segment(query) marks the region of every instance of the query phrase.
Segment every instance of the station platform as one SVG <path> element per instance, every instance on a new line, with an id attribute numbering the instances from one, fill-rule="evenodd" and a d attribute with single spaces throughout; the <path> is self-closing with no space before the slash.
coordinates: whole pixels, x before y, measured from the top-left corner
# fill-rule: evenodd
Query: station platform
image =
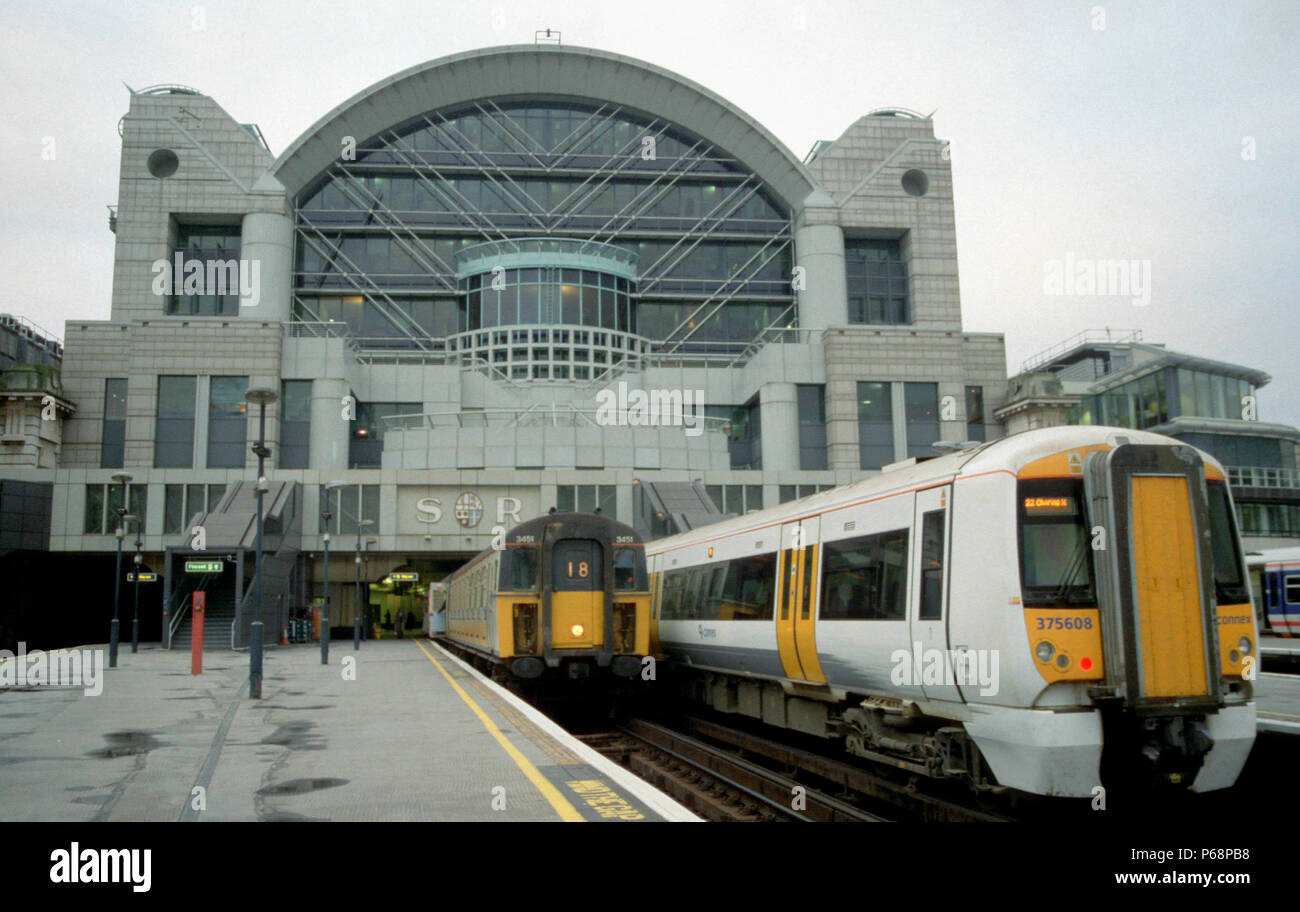
<path id="1" fill-rule="evenodd" d="M 1255 693 L 1257 712 L 1257 731 L 1300 735 L 1300 675 L 1279 673 L 1261 672 L 1255 683 Z"/>
<path id="2" fill-rule="evenodd" d="M 190 654 L 143 645 L 138 655 L 122 648 L 117 669 L 105 669 L 102 694 L 89 696 L 81 687 L 14 686 L 0 691 L 0 819 L 51 821 L 584 821 L 621 822 L 698 820 L 689 810 L 572 737 L 537 710 L 428 640 L 418 639 L 366 641 L 356 653 L 350 641 L 331 643 L 329 666 L 321 665 L 318 645 L 278 647 L 265 652 L 263 700 L 247 698 L 248 653 L 207 652 L 202 676 L 190 675 Z"/>
<path id="3" fill-rule="evenodd" d="M 1282 637 L 1268 634 L 1259 636 L 1259 653 L 1263 656 L 1285 656 L 1295 658 L 1300 656 L 1300 638 L 1292 637 Z"/>

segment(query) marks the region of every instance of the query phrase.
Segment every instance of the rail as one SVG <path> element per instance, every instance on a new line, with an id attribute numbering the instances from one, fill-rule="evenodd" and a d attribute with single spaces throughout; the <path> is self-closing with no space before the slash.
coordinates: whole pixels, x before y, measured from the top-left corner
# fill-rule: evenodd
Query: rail
<path id="1" fill-rule="evenodd" d="M 186 595 L 182 602 L 170 620 L 167 639 L 168 649 L 170 649 L 174 640 L 175 633 L 191 605 L 192 593 Z"/>
<path id="2" fill-rule="evenodd" d="M 1099 344 L 1103 343 L 1116 344 L 1142 341 L 1142 330 L 1114 330 L 1107 328 L 1085 330 L 1029 357 L 1022 362 L 1021 373 L 1030 372 L 1048 363 L 1054 359 L 1079 346 L 1091 343 Z"/>

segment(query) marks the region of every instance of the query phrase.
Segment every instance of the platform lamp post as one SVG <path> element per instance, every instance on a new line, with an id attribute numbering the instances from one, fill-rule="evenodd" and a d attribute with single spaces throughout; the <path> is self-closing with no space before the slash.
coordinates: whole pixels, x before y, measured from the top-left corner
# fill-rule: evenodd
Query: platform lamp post
<path id="1" fill-rule="evenodd" d="M 356 574 L 357 613 L 354 622 L 354 650 L 359 650 L 360 645 L 363 607 L 362 602 L 362 537 L 366 528 L 374 525 L 374 521 L 367 519 L 358 519 L 358 529 L 355 562 Z"/>
<path id="2" fill-rule="evenodd" d="M 133 575 L 134 583 L 134 612 L 132 630 L 132 645 L 131 650 L 133 654 L 138 653 L 139 633 L 139 598 L 140 576 L 142 568 L 142 548 L 141 531 L 137 522 L 137 534 L 135 542 L 135 554 L 133 560 L 134 571 Z"/>
<path id="3" fill-rule="evenodd" d="M 122 500 L 117 510 L 118 522 L 115 532 L 117 540 L 117 553 L 114 580 L 114 613 L 110 630 L 109 657 L 109 667 L 114 669 L 117 665 L 120 620 L 119 615 L 122 550 L 125 533 L 125 519 L 127 511 L 128 486 L 134 476 L 124 472 L 116 472 L 111 477 L 113 481 L 120 484 L 122 488 Z"/>
<path id="4" fill-rule="evenodd" d="M 321 514 L 324 524 L 323 544 L 324 562 L 323 579 L 324 591 L 320 627 L 321 651 L 321 664 L 328 665 L 329 635 L 329 593 L 328 589 L 329 565 L 329 549 L 330 537 L 329 524 L 332 514 L 330 507 L 330 495 L 333 490 L 347 486 L 349 482 L 336 480 L 327 483 L 324 487 L 324 508 Z"/>
<path id="5" fill-rule="evenodd" d="M 250 627 L 250 662 L 249 695 L 251 699 L 260 699 L 262 695 L 263 665 L 262 576 L 263 565 L 264 495 L 268 487 L 265 475 L 265 461 L 271 454 L 265 443 L 266 431 L 266 407 L 278 400 L 278 392 L 269 388 L 253 388 L 246 391 L 246 401 L 259 406 L 259 424 L 258 437 L 251 449 L 258 459 L 256 488 L 257 510 L 256 543 L 254 587 L 254 619 Z"/>

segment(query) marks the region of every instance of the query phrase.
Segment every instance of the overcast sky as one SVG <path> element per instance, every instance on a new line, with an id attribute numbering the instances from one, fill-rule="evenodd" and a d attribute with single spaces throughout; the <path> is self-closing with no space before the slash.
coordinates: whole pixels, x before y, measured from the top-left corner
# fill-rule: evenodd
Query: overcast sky
<path id="1" fill-rule="evenodd" d="M 7 2 L 0 4 L 0 148 L 8 165 L 1 173 L 0 267 L 8 282 L 0 310 L 20 314 L 62 337 L 64 320 L 109 317 L 113 248 L 104 206 L 116 202 L 120 146 L 115 124 L 128 108 L 127 84 L 183 83 L 210 95 L 239 121 L 258 123 L 276 155 L 329 109 L 369 85 L 416 63 L 473 48 L 532 42 L 534 29 L 559 28 L 565 44 L 600 48 L 649 61 L 699 82 L 751 114 L 802 159 L 817 139 L 835 139 L 860 115 L 880 106 L 900 106 L 934 114 L 936 135 L 951 142 L 964 328 L 1005 333 L 1009 373 L 1028 356 L 1086 328 L 1134 328 L 1173 349 L 1261 368 L 1274 378 L 1260 395 L 1260 418 L 1300 425 L 1300 335 L 1295 317 L 1300 281 L 1295 268 L 1300 177 L 1300 2 L 881 2 L 829 0 L 486 2 L 144 2 Z M 1137 307 L 1128 298 L 1048 296 L 1044 291 L 1045 264 L 1066 258 L 1150 261 L 1151 303 Z"/>

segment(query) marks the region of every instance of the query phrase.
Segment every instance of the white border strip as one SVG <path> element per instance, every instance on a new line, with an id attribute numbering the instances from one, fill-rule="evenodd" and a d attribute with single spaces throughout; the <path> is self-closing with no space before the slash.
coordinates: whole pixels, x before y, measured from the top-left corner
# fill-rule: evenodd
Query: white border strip
<path id="1" fill-rule="evenodd" d="M 547 716 L 503 687 L 489 679 L 434 640 L 426 640 L 431 646 L 502 698 L 540 729 L 577 755 L 581 760 L 631 793 L 649 809 L 668 821 L 679 822 L 704 822 L 702 819 L 667 795 L 572 736 Z"/>
<path id="2" fill-rule="evenodd" d="M 1300 735 L 1300 722 L 1292 722 L 1259 718 L 1257 716 L 1257 730 L 1267 732 L 1294 735 Z"/>

